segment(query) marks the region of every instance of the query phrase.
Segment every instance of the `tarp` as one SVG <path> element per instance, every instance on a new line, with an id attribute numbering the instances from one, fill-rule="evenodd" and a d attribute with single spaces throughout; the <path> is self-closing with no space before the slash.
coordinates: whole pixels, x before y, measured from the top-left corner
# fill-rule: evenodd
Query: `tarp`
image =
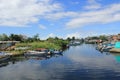
<path id="1" fill-rule="evenodd" d="M 116 42 L 115 44 L 115 48 L 120 48 L 120 42 Z"/>

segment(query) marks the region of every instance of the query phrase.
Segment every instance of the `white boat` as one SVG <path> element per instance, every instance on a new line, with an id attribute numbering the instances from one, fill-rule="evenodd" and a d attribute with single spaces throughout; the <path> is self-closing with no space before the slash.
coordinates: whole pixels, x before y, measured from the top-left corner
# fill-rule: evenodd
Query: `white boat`
<path id="1" fill-rule="evenodd" d="M 41 51 L 29 51 L 23 55 L 28 56 L 37 56 L 46 55 L 47 53 L 43 51 L 39 52 Z"/>

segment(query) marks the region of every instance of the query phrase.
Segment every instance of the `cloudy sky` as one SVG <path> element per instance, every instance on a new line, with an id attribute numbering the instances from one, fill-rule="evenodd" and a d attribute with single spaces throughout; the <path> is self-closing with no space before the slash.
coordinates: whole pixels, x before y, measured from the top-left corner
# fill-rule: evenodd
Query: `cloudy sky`
<path id="1" fill-rule="evenodd" d="M 120 0 L 10 0 L 0 0 L 0 34 L 4 33 L 8 34 L 8 35 L 12 33 L 19 34 L 24 34 L 28 36 L 32 36 L 38 33 L 41 39 L 44 39 L 50 36 L 51 37 L 57 36 L 63 38 L 70 37 L 74 36 L 78 38 L 82 37 L 98 35 L 103 34 L 115 34 L 119 33 L 120 27 Z"/>

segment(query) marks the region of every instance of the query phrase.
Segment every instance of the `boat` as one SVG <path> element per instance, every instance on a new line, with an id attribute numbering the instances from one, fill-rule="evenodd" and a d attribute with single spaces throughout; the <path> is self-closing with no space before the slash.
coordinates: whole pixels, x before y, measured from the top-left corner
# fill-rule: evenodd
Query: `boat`
<path id="1" fill-rule="evenodd" d="M 8 65 L 10 63 L 6 62 L 1 62 L 0 65 L 0 67 L 3 67 Z"/>
<path id="2" fill-rule="evenodd" d="M 106 43 L 104 44 L 100 44 L 95 48 L 98 50 L 103 52 L 107 52 L 111 50 L 110 49 L 114 48 L 114 45 L 116 44 Z"/>
<path id="3" fill-rule="evenodd" d="M 63 52 L 60 50 L 54 50 L 53 53 L 56 54 L 61 54 Z"/>
<path id="4" fill-rule="evenodd" d="M 114 48 L 110 49 L 110 52 L 119 53 L 120 53 L 120 41 L 118 41 L 117 43 L 116 41 Z"/>
<path id="5" fill-rule="evenodd" d="M 107 52 L 111 50 L 113 47 L 114 49 L 114 45 L 116 44 L 114 44 L 108 43 L 110 44 L 103 45 L 103 48 L 102 46 L 101 51 Z"/>
<path id="6" fill-rule="evenodd" d="M 28 52 L 23 54 L 26 56 L 40 56 L 48 54 L 45 52 L 34 51 L 28 51 Z"/>
<path id="7" fill-rule="evenodd" d="M 9 55 L 6 54 L 8 53 L 0 52 L 0 62 L 8 60 L 10 57 Z"/>
<path id="8" fill-rule="evenodd" d="M 39 48 L 38 49 L 31 51 L 26 52 L 28 53 L 24 53 L 25 56 L 44 56 L 48 54 L 48 50 L 47 49 Z"/>

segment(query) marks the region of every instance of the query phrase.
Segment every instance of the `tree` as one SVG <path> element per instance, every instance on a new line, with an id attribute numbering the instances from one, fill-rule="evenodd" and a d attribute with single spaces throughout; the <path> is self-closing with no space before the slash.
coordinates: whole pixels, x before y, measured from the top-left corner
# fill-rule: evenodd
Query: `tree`
<path id="1" fill-rule="evenodd" d="M 22 35 L 12 34 L 9 36 L 10 40 L 15 41 L 24 41 L 24 39 Z"/>
<path id="2" fill-rule="evenodd" d="M 60 38 L 56 37 L 55 36 L 55 40 L 58 40 Z"/>
<path id="3" fill-rule="evenodd" d="M 71 41 L 70 36 L 69 38 L 68 36 L 67 41 Z"/>
<path id="4" fill-rule="evenodd" d="M 72 38 L 73 42 L 75 39 L 74 35 Z"/>
<path id="5" fill-rule="evenodd" d="M 96 36 L 92 36 L 94 37 L 91 37 L 91 39 L 100 39 Z"/>
<path id="6" fill-rule="evenodd" d="M 55 41 L 54 38 L 50 37 L 46 40 L 49 42 L 53 42 L 52 43 Z"/>
<path id="7" fill-rule="evenodd" d="M 33 40 L 35 41 L 39 41 L 40 39 L 39 38 L 39 34 L 37 34 L 33 36 Z"/>
<path id="8" fill-rule="evenodd" d="M 0 40 L 3 41 L 8 41 L 9 39 L 9 38 L 6 34 L 2 34 L 1 36 L 0 34 Z"/>
<path id="9" fill-rule="evenodd" d="M 100 38 L 100 39 L 104 41 L 107 41 L 107 37 L 104 35 L 102 35 L 98 37 Z"/>

